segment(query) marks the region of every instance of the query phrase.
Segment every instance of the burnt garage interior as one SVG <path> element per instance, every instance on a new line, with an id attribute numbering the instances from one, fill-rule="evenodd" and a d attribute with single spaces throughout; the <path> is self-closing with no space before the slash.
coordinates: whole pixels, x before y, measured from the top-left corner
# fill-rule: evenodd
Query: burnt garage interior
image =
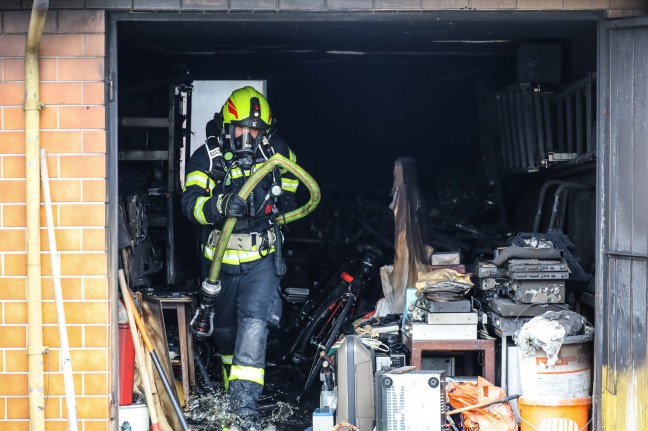
<path id="1" fill-rule="evenodd" d="M 313 286 L 334 268 L 357 255 L 357 246 L 368 244 L 381 250 L 381 266 L 394 261 L 392 195 L 395 161 L 403 156 L 413 159 L 425 213 L 419 221 L 426 235 L 423 241 L 441 252 L 461 251 L 461 263 L 477 285 L 469 292 L 488 316 L 488 300 L 501 291 L 483 286 L 477 263 L 492 261 L 496 248 L 511 245 L 515 239 L 558 239 L 571 272 L 561 306 L 578 312 L 593 322 L 593 289 L 596 163 L 595 111 L 598 15 L 591 13 L 389 13 L 307 14 L 243 12 L 224 14 L 157 14 L 119 15 L 116 20 L 116 87 L 112 90 L 118 101 L 117 140 L 119 202 L 130 240 L 129 284 L 135 289 L 159 298 L 192 298 L 199 289 L 198 245 L 189 223 L 180 211 L 179 203 L 188 148 L 202 145 L 193 135 L 206 124 L 195 124 L 192 106 L 197 81 L 264 81 L 278 131 L 296 154 L 298 163 L 316 179 L 323 193 L 320 205 L 311 216 L 288 226 L 284 251 L 289 269 L 282 286 L 285 301 L 282 328 L 272 331 L 264 398 L 266 412 L 280 418 L 289 429 L 303 429 L 310 425 L 312 410 L 318 406 L 321 383 L 318 378 L 297 405 L 293 399 L 303 387 L 309 366 L 297 366 L 283 354 L 300 332 L 285 332 L 296 319 Z M 195 356 L 202 359 L 192 391 L 204 395 L 204 373 L 218 386 L 219 367 L 210 347 L 196 340 Z M 359 316 L 374 309 L 383 293 L 376 273 L 354 311 Z M 477 375 L 481 356 L 457 355 L 455 375 Z M 175 314 L 163 310 L 170 350 L 178 347 Z M 502 351 L 501 330 L 491 318 L 483 329 L 497 340 L 498 362 Z M 506 377 L 498 363 L 495 384 L 506 387 Z M 210 114 L 219 111 L 225 100 L 214 100 Z M 193 412 L 197 425 L 208 415 Z M 187 401 L 186 410 L 206 408 Z M 275 406 L 285 403 L 291 414 Z M 303 201 L 309 197 L 300 190 L 298 197 Z"/>

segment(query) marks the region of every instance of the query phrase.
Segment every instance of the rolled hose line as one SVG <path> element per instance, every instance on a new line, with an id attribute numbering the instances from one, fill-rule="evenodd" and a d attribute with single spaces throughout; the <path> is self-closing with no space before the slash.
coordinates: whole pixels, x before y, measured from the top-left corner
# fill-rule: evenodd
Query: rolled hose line
<path id="1" fill-rule="evenodd" d="M 304 184 L 309 191 L 310 195 L 309 201 L 304 205 L 292 211 L 278 216 L 276 222 L 281 225 L 287 224 L 302 218 L 313 212 L 319 203 L 321 195 L 319 187 L 315 180 L 302 168 L 295 163 L 280 154 L 275 154 L 266 161 L 257 171 L 253 172 L 241 188 L 238 194 L 242 199 L 246 200 L 260 181 L 276 167 L 282 168 L 296 176 L 299 181 Z M 228 218 L 224 224 L 217 244 L 207 280 L 213 284 L 217 283 L 219 277 L 222 264 L 222 260 L 230 237 L 233 231 L 236 222 L 236 218 Z"/>

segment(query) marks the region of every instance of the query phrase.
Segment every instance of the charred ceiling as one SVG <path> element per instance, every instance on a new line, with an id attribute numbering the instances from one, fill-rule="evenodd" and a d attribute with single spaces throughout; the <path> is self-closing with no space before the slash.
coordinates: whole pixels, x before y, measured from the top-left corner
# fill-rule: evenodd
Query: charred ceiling
<path id="1" fill-rule="evenodd" d="M 200 80 L 239 79 L 262 79 L 268 82 L 268 95 L 279 122 L 279 132 L 297 148 L 300 159 L 321 182 L 334 181 L 374 190 L 390 188 L 393 163 L 398 156 L 414 156 L 426 163 L 430 170 L 464 177 L 479 173 L 478 128 L 476 90 L 478 86 L 507 86 L 516 82 L 516 49 L 523 42 L 559 44 L 562 49 L 564 82 L 575 79 L 595 68 L 597 17 L 583 14 L 521 13 L 467 13 L 453 15 L 390 13 L 371 14 L 281 13 L 268 12 L 203 15 L 172 14 L 130 15 L 118 24 L 119 86 L 122 96 L 120 110 L 129 115 L 144 115 L 138 109 L 150 110 L 146 115 L 166 115 L 167 84 Z M 453 169 L 448 169 L 448 160 L 458 160 Z"/>

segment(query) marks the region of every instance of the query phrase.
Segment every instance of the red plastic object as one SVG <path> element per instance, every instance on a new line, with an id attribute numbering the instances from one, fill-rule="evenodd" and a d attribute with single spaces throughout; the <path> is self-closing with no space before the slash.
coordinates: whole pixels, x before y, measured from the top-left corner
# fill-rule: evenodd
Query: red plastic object
<path id="1" fill-rule="evenodd" d="M 346 272 L 342 272 L 341 274 L 341 278 L 346 282 L 349 283 L 353 282 L 354 278 L 352 275 Z"/>
<path id="2" fill-rule="evenodd" d="M 131 405 L 133 401 L 134 373 L 135 359 L 134 346 L 129 324 L 127 323 L 119 323 L 119 386 L 120 390 L 119 397 L 119 405 Z"/>

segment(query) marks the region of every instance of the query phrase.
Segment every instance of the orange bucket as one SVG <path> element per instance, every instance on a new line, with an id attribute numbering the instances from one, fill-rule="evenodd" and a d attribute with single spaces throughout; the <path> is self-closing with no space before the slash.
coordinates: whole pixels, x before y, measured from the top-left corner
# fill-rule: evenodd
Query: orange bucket
<path id="1" fill-rule="evenodd" d="M 591 397 L 576 398 L 530 397 L 520 397 L 518 400 L 518 405 L 520 416 L 520 431 L 583 431 L 588 429 L 589 421 L 589 412 L 591 404 Z"/>

